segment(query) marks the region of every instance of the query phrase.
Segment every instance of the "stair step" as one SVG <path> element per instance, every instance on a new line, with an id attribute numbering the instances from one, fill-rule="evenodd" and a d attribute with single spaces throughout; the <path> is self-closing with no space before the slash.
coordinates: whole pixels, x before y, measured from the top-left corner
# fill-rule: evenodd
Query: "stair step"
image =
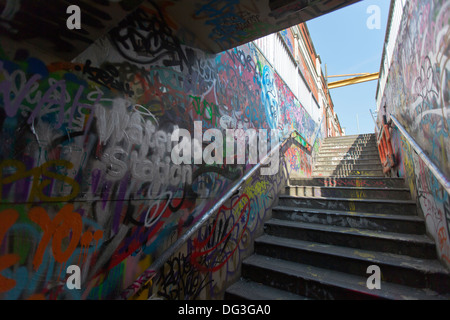
<path id="1" fill-rule="evenodd" d="M 356 212 L 373 213 L 395 214 L 404 215 L 416 215 L 416 203 L 411 200 L 367 199 L 341 198 L 329 198 L 307 197 L 280 195 L 278 205 L 282 206 L 310 208 L 320 210 L 324 209 L 329 210 L 335 210 Z"/>
<path id="2" fill-rule="evenodd" d="M 285 195 L 311 197 L 327 197 L 348 198 L 381 199 L 385 199 L 410 200 L 411 198 L 410 190 L 405 188 L 393 188 L 389 189 L 375 188 L 343 187 L 334 187 L 312 186 L 286 186 L 284 192 Z"/>
<path id="3" fill-rule="evenodd" d="M 361 147 L 366 148 L 364 147 L 378 148 L 376 141 L 365 141 L 351 142 L 353 141 L 345 142 L 325 141 L 325 142 L 321 144 L 320 149 L 324 148 L 343 147 Z"/>
<path id="4" fill-rule="evenodd" d="M 358 140 L 363 141 L 367 140 L 371 141 L 370 140 L 376 141 L 376 137 L 375 134 L 371 134 L 369 135 L 358 135 L 344 136 L 328 137 L 323 140 L 326 141 L 341 141 L 354 140 L 352 141 Z"/>
<path id="5" fill-rule="evenodd" d="M 333 142 L 337 143 L 350 142 L 377 142 L 376 138 L 374 136 L 372 137 L 359 137 L 361 138 L 349 137 L 346 138 L 342 137 L 333 137 L 325 138 L 323 141 L 323 143 L 328 143 Z"/>
<path id="6" fill-rule="evenodd" d="M 354 159 L 338 160 L 329 160 L 324 158 L 322 159 L 316 159 L 314 166 L 333 166 L 342 165 L 344 166 L 352 164 L 355 165 L 369 165 L 374 166 L 381 165 L 381 161 L 377 158 L 373 159 L 364 159 L 358 160 Z"/>
<path id="7" fill-rule="evenodd" d="M 414 257 L 426 259 L 436 259 L 436 254 L 435 243 L 425 235 L 406 234 L 368 230 L 367 229 L 349 228 L 336 226 L 307 223 L 275 219 L 273 218 L 265 223 L 264 228 L 266 233 L 270 235 L 283 237 L 293 239 L 317 242 L 340 246 L 347 246 L 353 248 L 378 251 L 407 255 Z"/>
<path id="8" fill-rule="evenodd" d="M 324 150 L 333 149 L 331 150 L 340 149 L 346 149 L 351 150 L 349 149 L 354 149 L 363 150 L 361 151 L 367 150 L 378 151 L 378 147 L 376 143 L 352 143 L 354 144 L 349 143 L 344 144 L 340 143 L 341 144 L 329 143 L 325 143 L 320 146 L 320 151 Z"/>
<path id="9" fill-rule="evenodd" d="M 356 153 L 337 152 L 339 153 L 333 152 L 329 152 L 325 154 L 323 153 L 317 153 L 316 156 L 316 161 L 333 160 L 357 160 L 376 161 L 380 162 L 380 158 L 379 153 L 371 153 L 367 155 L 368 154 L 360 153 Z"/>
<path id="10" fill-rule="evenodd" d="M 405 299 L 410 300 L 416 299 L 423 300 L 446 299 L 431 290 L 424 290 L 381 281 L 381 289 L 368 289 L 366 285 L 369 274 L 354 275 L 283 260 L 268 257 L 255 254 L 243 261 L 243 276 L 248 278 L 253 281 L 258 282 L 313 299 L 384 299 L 401 300 Z"/>
<path id="11" fill-rule="evenodd" d="M 380 158 L 378 153 L 373 153 L 368 155 L 366 154 L 350 154 L 343 152 L 341 153 L 337 153 L 317 154 L 316 158 L 315 159 L 316 162 L 333 161 L 373 161 L 380 162 Z"/>
<path id="12" fill-rule="evenodd" d="M 378 170 L 382 172 L 383 168 L 380 163 L 372 164 L 368 164 L 350 163 L 346 164 L 340 163 L 336 165 L 330 164 L 320 164 L 316 163 L 314 167 L 314 171 L 352 171 L 358 170 L 359 171 L 369 171 Z"/>
<path id="13" fill-rule="evenodd" d="M 322 268 L 326 268 L 332 266 L 334 271 L 345 272 L 358 275 L 362 275 L 366 273 L 367 267 L 374 264 L 380 267 L 383 279 L 388 282 L 412 286 L 416 288 L 429 288 L 441 294 L 450 292 L 450 272 L 437 260 L 428 260 L 393 254 L 317 243 L 299 240 L 288 239 L 266 235 L 263 235 L 255 240 L 255 253 L 257 254 L 300 263 Z"/>
<path id="14" fill-rule="evenodd" d="M 322 171 L 318 172 L 313 172 L 311 176 L 314 177 L 351 177 L 384 177 L 384 175 L 383 175 L 378 172 L 366 172 L 362 171 L 348 172 L 339 172 L 325 171 Z"/>
<path id="15" fill-rule="evenodd" d="M 375 133 L 365 133 L 361 134 L 360 133 L 356 134 L 348 135 L 338 136 L 328 137 L 324 139 L 335 139 L 352 138 L 358 138 L 375 137 Z"/>
<path id="16" fill-rule="evenodd" d="M 361 134 L 360 133 L 356 134 L 348 135 L 338 136 L 328 137 L 324 139 L 340 139 L 345 138 L 362 137 L 375 137 L 375 133 L 365 133 Z"/>
<path id="17" fill-rule="evenodd" d="M 394 188 L 398 188 L 405 187 L 405 180 L 402 178 L 369 177 L 359 177 L 355 178 L 347 177 L 321 177 L 305 178 L 301 177 L 297 178 L 291 176 L 288 183 L 293 186 L 322 186 L 345 187 L 361 187 Z"/>
<path id="18" fill-rule="evenodd" d="M 324 142 L 334 142 L 361 141 L 376 141 L 376 137 L 373 133 L 373 135 L 361 136 L 354 135 L 350 136 L 333 137 L 329 137 L 324 139 Z"/>
<path id="19" fill-rule="evenodd" d="M 356 170 L 336 170 L 334 171 L 313 171 L 312 176 L 315 177 L 371 177 L 384 177 L 383 171 L 381 170 L 366 170 L 362 171 Z"/>
<path id="20" fill-rule="evenodd" d="M 372 230 L 410 234 L 424 234 L 426 231 L 423 219 L 416 216 L 395 215 L 391 215 L 364 213 L 359 213 L 343 211 L 329 210 L 317 210 L 305 208 L 298 208 L 275 206 L 272 210 L 272 215 L 275 219 L 295 221 L 305 223 L 311 223 L 344 227 L 349 228 L 356 228 Z"/>
<path id="21" fill-rule="evenodd" d="M 319 150 L 319 154 L 328 154 L 326 155 L 333 154 L 339 154 L 343 153 L 352 154 L 361 154 L 365 155 L 370 154 L 375 154 L 379 153 L 377 148 L 367 147 L 350 147 L 350 148 L 343 146 L 337 146 L 333 147 L 322 148 Z"/>
<path id="22" fill-rule="evenodd" d="M 339 165 L 334 165 L 319 163 L 315 163 L 314 166 L 314 170 L 317 171 L 333 171 L 338 169 L 341 170 L 345 170 L 354 171 L 359 170 L 364 171 L 383 170 L 383 166 L 382 168 L 380 161 L 377 164 L 371 165 L 355 163 L 351 163 L 347 166 L 346 166 L 342 163 L 337 164 Z"/>
<path id="23" fill-rule="evenodd" d="M 366 148 L 355 149 L 353 148 L 348 149 L 344 148 L 329 148 L 325 149 L 320 149 L 318 155 L 323 157 L 338 156 L 348 155 L 357 156 L 371 156 L 369 157 L 379 156 L 378 150 Z"/>
<path id="24" fill-rule="evenodd" d="M 224 300 L 308 300 L 308 298 L 294 294 L 290 292 L 283 290 L 278 289 L 259 283 L 254 282 L 246 279 L 241 279 L 226 289 Z"/>
<path id="25" fill-rule="evenodd" d="M 328 142 L 321 144 L 321 145 L 319 149 L 320 151 L 325 150 L 346 149 L 350 150 L 351 149 L 355 149 L 364 151 L 365 150 L 378 151 L 378 145 L 375 143 L 369 142 L 347 143 L 340 143 Z"/>
<path id="26" fill-rule="evenodd" d="M 339 139 L 327 138 L 323 140 L 322 145 L 325 144 L 350 144 L 355 143 L 353 144 L 362 143 L 372 143 L 376 144 L 378 142 L 377 141 L 374 136 L 370 138 L 364 138 L 360 139 L 350 138 L 345 139 L 341 138 Z"/>

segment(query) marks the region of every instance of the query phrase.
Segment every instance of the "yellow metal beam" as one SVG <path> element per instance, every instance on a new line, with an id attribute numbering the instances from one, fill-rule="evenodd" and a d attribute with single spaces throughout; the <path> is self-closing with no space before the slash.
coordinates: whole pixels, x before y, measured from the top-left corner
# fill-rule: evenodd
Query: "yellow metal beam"
<path id="1" fill-rule="evenodd" d="M 328 78 L 337 77 L 342 77 L 357 76 L 368 75 L 371 73 L 355 73 L 353 74 L 336 75 L 329 75 Z"/>
<path id="2" fill-rule="evenodd" d="M 356 84 L 369 81 L 377 80 L 379 77 L 379 72 L 375 72 L 377 73 L 369 73 L 361 76 L 355 77 L 348 79 L 341 80 L 328 83 L 328 88 L 331 89 L 340 87 L 350 85 Z"/>

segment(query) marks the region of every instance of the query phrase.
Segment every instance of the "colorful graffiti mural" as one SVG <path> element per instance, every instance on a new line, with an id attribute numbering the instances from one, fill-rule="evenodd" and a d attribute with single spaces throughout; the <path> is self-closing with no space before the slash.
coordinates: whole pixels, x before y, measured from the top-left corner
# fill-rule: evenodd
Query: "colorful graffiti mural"
<path id="1" fill-rule="evenodd" d="M 450 176 L 450 165 L 448 158 L 450 147 L 448 136 L 450 121 L 448 115 L 450 109 L 448 96 L 449 88 L 448 76 L 450 68 L 448 47 L 450 31 L 448 24 L 450 13 L 450 3 L 443 1 L 416 0 L 407 2 L 399 34 L 398 43 L 393 55 L 393 61 L 388 78 L 389 85 L 385 89 L 383 104 L 387 106 L 387 112 L 398 116 L 404 126 L 427 153 L 433 162 L 441 168 L 446 175 Z M 379 119 L 385 113 L 381 111 Z"/>
<path id="2" fill-rule="evenodd" d="M 450 112 L 449 100 L 450 84 L 449 78 L 450 72 L 449 48 L 450 40 L 450 28 L 448 24 L 450 16 L 450 5 L 449 1 L 431 0 L 415 0 L 406 2 L 396 45 L 393 56 L 381 105 L 386 107 L 380 109 L 378 123 L 382 123 L 382 117 L 392 114 L 398 119 L 435 165 L 448 177 L 450 176 L 450 142 L 449 138 Z M 435 238 L 441 259 L 450 267 L 449 253 L 450 241 L 448 237 L 449 229 L 449 196 L 420 158 L 394 126 L 391 132 L 394 151 L 397 164 L 392 173 L 407 179 L 410 190 L 415 195 L 426 220 L 428 232 Z"/>
<path id="3" fill-rule="evenodd" d="M 436 241 L 439 254 L 443 262 L 450 266 L 450 245 L 449 241 L 450 219 L 450 199 L 449 195 L 424 162 L 398 130 L 393 130 L 396 138 L 395 141 L 396 148 L 395 153 L 400 165 L 396 169 L 398 174 L 397 175 L 406 179 L 409 188 L 411 192 L 415 197 L 420 206 L 421 211 L 425 219 L 428 232 Z"/>
<path id="4" fill-rule="evenodd" d="M 71 62 L 50 59 L 28 49 L 16 48 L 3 39 L 0 45 L 0 220 L 0 299 L 111 299 L 120 297 L 166 248 L 191 227 L 251 166 L 248 161 L 243 165 L 191 164 L 176 165 L 171 161 L 172 133 L 179 127 L 194 133 L 194 121 L 202 121 L 203 129 L 254 128 L 296 130 L 304 137 L 304 145 L 316 145 L 320 129 L 251 43 L 216 55 L 182 45 L 170 28 L 160 8 L 147 4 L 125 19 L 107 35 L 97 41 Z M 286 178 L 286 162 L 301 175 L 310 175 L 311 150 L 284 150 L 278 174 L 253 178 L 189 242 L 166 263 L 160 277 L 151 284 L 155 287 L 144 292 L 163 298 L 220 298 L 226 283 L 236 277 L 239 262 L 248 251 L 251 240 L 259 230 Z M 81 290 L 69 289 L 65 284 L 69 265 L 78 265 L 81 271 Z"/>

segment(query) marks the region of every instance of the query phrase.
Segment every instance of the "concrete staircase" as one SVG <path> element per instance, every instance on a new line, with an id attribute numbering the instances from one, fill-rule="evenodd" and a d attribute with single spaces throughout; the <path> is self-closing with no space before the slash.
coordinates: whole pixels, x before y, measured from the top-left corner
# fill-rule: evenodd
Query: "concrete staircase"
<path id="1" fill-rule="evenodd" d="M 316 160 L 314 169 L 313 176 L 332 176 L 336 177 L 359 176 L 375 176 L 384 177 L 377 147 L 376 138 L 374 134 L 365 134 L 358 136 L 349 136 L 329 138 L 325 139 L 321 147 L 319 155 Z"/>
<path id="2" fill-rule="evenodd" d="M 401 178 L 383 178 L 374 134 L 325 139 L 316 162 L 312 178 L 291 178 L 285 192 L 279 196 L 278 205 L 273 208 L 272 218 L 265 223 L 265 234 L 255 240 L 255 253 L 243 261 L 241 279 L 226 290 L 225 299 L 287 300 L 326 299 L 448 299 L 450 291 L 450 273 L 437 259 L 435 243 L 426 235 L 424 221 L 416 214 L 416 206 Z M 381 271 L 381 289 L 368 289 L 367 282 L 372 273 L 366 271 L 370 265 L 377 265 Z"/>

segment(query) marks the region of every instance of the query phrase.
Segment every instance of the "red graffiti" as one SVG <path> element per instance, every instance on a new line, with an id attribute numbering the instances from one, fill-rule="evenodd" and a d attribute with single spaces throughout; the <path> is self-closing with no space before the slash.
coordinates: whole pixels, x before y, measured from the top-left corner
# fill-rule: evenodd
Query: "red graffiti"
<path id="1" fill-rule="evenodd" d="M 447 238 L 446 231 L 444 227 L 441 227 L 438 232 L 439 246 L 440 244 L 441 251 L 444 246 L 447 240 Z"/>
<path id="2" fill-rule="evenodd" d="M 199 241 L 198 237 L 193 240 L 193 251 L 191 254 L 191 263 L 201 271 L 206 272 L 214 272 L 222 268 L 234 254 L 238 247 L 245 233 L 248 224 L 250 213 L 250 206 L 249 208 L 250 200 L 246 194 L 242 194 L 234 205 L 230 208 L 223 205 L 220 209 L 215 220 L 211 230 L 208 235 L 203 241 Z M 211 242 L 211 239 L 215 233 L 220 216 L 225 214 L 226 211 L 231 212 L 239 203 L 240 205 L 242 199 L 246 200 L 244 205 L 243 205 L 239 216 L 235 221 L 235 222 L 226 234 L 222 233 L 223 235 L 220 240 L 207 250 L 207 248 Z M 201 263 L 201 258 L 205 258 L 209 260 L 209 255 L 217 250 L 217 253 L 220 249 L 222 255 L 224 254 L 225 248 L 221 248 L 230 238 L 233 232 L 235 231 L 239 232 L 239 223 L 243 218 L 245 213 L 246 215 L 244 225 L 239 235 L 236 236 L 235 245 L 231 252 L 226 253 L 225 255 L 218 264 L 214 263 L 216 261 L 208 261 L 213 262 L 211 267 Z M 216 257 L 211 259 L 216 259 Z"/>

